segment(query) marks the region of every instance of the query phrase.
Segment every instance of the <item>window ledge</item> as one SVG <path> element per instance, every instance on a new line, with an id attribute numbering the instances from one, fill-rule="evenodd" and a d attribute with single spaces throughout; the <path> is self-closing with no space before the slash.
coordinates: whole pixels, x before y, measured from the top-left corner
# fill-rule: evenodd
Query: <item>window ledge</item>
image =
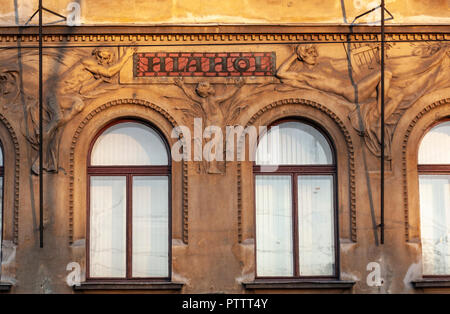
<path id="1" fill-rule="evenodd" d="M 12 284 L 10 283 L 4 282 L 0 282 L 0 291 L 3 292 L 7 292 L 11 290 Z"/>
<path id="2" fill-rule="evenodd" d="M 450 288 L 450 278 L 446 279 L 435 279 L 429 278 L 427 279 L 422 279 L 416 280 L 411 282 L 414 288 Z"/>
<path id="3" fill-rule="evenodd" d="M 245 289 L 351 289 L 355 283 L 354 281 L 332 280 L 258 280 L 251 282 L 244 282 L 243 285 Z"/>
<path id="4" fill-rule="evenodd" d="M 90 281 L 86 282 L 82 282 L 79 286 L 73 286 L 74 291 L 99 290 L 181 290 L 184 284 L 183 283 L 169 282 L 155 282 L 151 281 L 133 282 L 117 282 L 95 281 Z"/>

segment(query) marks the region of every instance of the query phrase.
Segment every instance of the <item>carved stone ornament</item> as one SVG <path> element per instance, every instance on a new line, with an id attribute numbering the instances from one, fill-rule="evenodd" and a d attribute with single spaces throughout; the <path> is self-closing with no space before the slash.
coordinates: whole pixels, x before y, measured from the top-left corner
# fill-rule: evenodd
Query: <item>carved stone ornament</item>
<path id="1" fill-rule="evenodd" d="M 207 81 L 203 81 L 199 82 L 194 90 L 187 86 L 181 78 L 177 78 L 175 83 L 183 92 L 188 99 L 193 102 L 187 109 L 183 108 L 176 108 L 182 111 L 188 116 L 194 118 L 200 118 L 204 127 L 217 127 L 221 129 L 221 134 L 225 134 L 225 127 L 233 123 L 240 113 L 246 106 L 237 104 L 232 101 L 233 98 L 244 84 L 244 80 L 235 80 L 236 86 L 217 96 L 214 86 Z M 200 169 L 209 174 L 222 174 L 225 170 L 225 163 L 222 158 L 217 158 L 217 151 L 211 152 L 210 161 L 205 161 L 201 164 Z M 218 135 L 213 135 L 214 132 L 209 132 L 206 128 L 203 135 L 210 138 Z M 226 146 L 222 144 L 222 149 Z M 223 142 L 226 140 L 223 138 Z"/>

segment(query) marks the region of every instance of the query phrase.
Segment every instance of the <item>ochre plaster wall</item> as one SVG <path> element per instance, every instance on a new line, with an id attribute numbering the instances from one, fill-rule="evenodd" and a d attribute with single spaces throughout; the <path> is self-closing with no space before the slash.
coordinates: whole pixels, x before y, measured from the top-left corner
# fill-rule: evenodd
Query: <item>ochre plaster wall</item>
<path id="1" fill-rule="evenodd" d="M 112 24 L 181 24 L 214 23 L 243 24 L 248 23 L 351 23 L 356 16 L 379 5 L 379 1 L 373 0 L 324 0 L 318 1 L 302 0 L 154 0 L 51 0 L 44 0 L 44 7 L 64 15 L 68 14 L 66 9 L 69 2 L 78 2 L 81 6 L 81 23 L 85 25 Z M 437 23 L 448 24 L 450 19 L 449 15 L 450 5 L 448 0 L 386 0 L 386 7 L 394 16 L 394 20 L 387 22 L 398 24 L 433 24 Z M 37 8 L 38 0 L 5 0 L 0 9 L 0 25 L 13 25 L 24 24 Z M 379 10 L 359 22 L 373 22 L 379 21 Z M 56 22 L 59 18 L 44 12 L 44 23 Z M 30 23 L 37 24 L 37 16 Z"/>
<path id="2" fill-rule="evenodd" d="M 360 66 L 347 60 L 348 48 L 360 49 L 338 42 L 339 36 L 316 35 L 317 43 L 299 48 L 314 48 L 318 56 L 313 71 L 308 73 L 307 66 L 294 55 L 294 46 L 288 36 L 275 34 L 271 37 L 246 37 L 254 46 L 240 45 L 245 34 L 214 39 L 222 45 L 194 45 L 208 43 L 204 36 L 194 35 L 186 40 L 158 36 L 159 47 L 144 46 L 154 43 L 152 37 L 110 35 L 114 37 L 73 35 L 71 41 L 64 41 L 62 36 L 46 37 L 47 44 L 63 46 L 44 49 L 45 95 L 54 95 L 59 102 L 66 97 L 84 96 L 81 110 L 60 127 L 59 168 L 57 173 L 45 173 L 44 216 L 44 248 L 39 248 L 38 178 L 31 173 L 34 151 L 23 128 L 24 113 L 29 106 L 37 108 L 37 49 L 20 47 L 11 37 L 2 36 L 2 45 L 15 48 L 0 51 L 1 73 L 11 85 L 2 86 L 1 113 L 10 125 L 15 137 L 10 134 L 6 123 L 0 127 L 0 139 L 5 142 L 5 154 L 16 154 L 14 147 L 19 147 L 19 163 L 18 218 L 14 218 L 15 190 L 10 180 L 5 191 L 5 236 L 3 246 L 8 258 L 2 266 L 2 280 L 13 283 L 12 293 L 73 293 L 66 283 L 66 264 L 78 261 L 84 276 L 86 265 L 86 156 L 91 139 L 101 127 L 110 121 L 123 117 L 140 117 L 158 126 L 171 145 L 177 140 L 169 137 L 173 126 L 186 124 L 192 131 L 193 101 L 187 98 L 176 81 L 164 80 L 134 82 L 131 60 L 109 78 L 88 71 L 88 78 L 99 84 L 93 94 L 84 94 L 80 89 L 63 95 L 57 85 L 63 82 L 85 83 L 77 79 L 90 61 L 99 62 L 92 53 L 95 48 L 86 46 L 115 45 L 109 49 L 115 64 L 127 49 L 116 45 L 134 46 L 137 53 L 151 52 L 271 52 L 276 59 L 274 73 L 260 82 L 249 77 L 242 82 L 229 79 L 212 84 L 218 96 L 231 90 L 237 89 L 230 108 L 239 109 L 232 123 L 242 125 L 265 125 L 284 117 L 302 117 L 313 121 L 329 133 L 336 148 L 339 185 L 337 189 L 338 197 L 340 280 L 356 281 L 352 289 L 325 289 L 324 292 L 360 293 L 421 293 L 429 290 L 413 289 L 412 281 L 422 278 L 416 159 L 417 145 L 425 129 L 433 122 L 450 115 L 449 52 L 445 42 L 439 42 L 440 34 L 435 35 L 436 42 L 421 41 L 422 35 L 415 36 L 416 42 L 392 42 L 386 58 L 387 70 L 393 75 L 387 99 L 400 99 L 394 115 L 390 116 L 388 139 L 391 150 L 386 166 L 385 245 L 380 245 L 374 232 L 374 223 L 380 222 L 380 160 L 366 133 L 373 130 L 377 115 L 377 88 L 379 81 L 379 66 L 376 61 L 376 42 L 369 46 L 374 62 Z M 172 171 L 172 281 L 183 283 L 182 293 L 247 293 L 261 290 L 245 290 L 242 282 L 251 282 L 255 276 L 254 202 L 252 164 L 248 162 L 227 161 L 222 174 L 211 174 L 201 170 L 201 163 L 189 161 L 185 165 L 174 163 Z M 350 74 L 358 82 L 365 78 L 373 79 L 368 96 L 357 103 L 342 91 L 351 88 Z M 366 284 L 367 266 L 371 261 L 381 264 L 382 287 L 371 287 Z M 375 120 L 367 119 L 363 133 L 350 118 L 359 105 L 361 112 L 372 114 Z M 280 70 L 287 59 L 295 63 L 287 70 L 297 75 L 296 79 L 286 80 Z M 196 83 L 210 79 L 203 77 L 186 81 L 186 87 L 194 90 Z M 6 175 L 13 176 L 14 159 L 8 158 Z M 314 290 L 269 289 L 270 292 L 310 292 Z M 310 35 L 294 34 L 296 41 L 310 42 Z M 24 43 L 35 43 L 35 36 L 24 36 Z M 401 33 L 391 38 L 412 38 Z M 185 43 L 182 49 L 172 43 Z"/>

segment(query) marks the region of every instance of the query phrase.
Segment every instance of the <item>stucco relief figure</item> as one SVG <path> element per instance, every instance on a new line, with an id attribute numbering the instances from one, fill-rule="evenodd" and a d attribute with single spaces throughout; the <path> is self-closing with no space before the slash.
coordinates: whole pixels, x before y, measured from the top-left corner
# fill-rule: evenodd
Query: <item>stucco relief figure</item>
<path id="1" fill-rule="evenodd" d="M 236 94 L 244 84 L 244 80 L 235 80 L 236 87 L 226 91 L 220 95 L 216 95 L 216 90 L 209 82 L 205 81 L 199 82 L 195 89 L 188 88 L 182 79 L 180 78 L 175 80 L 175 85 L 182 89 L 183 93 L 193 102 L 192 106 L 188 109 L 184 111 L 195 118 L 202 118 L 205 129 L 209 126 L 217 126 L 222 130 L 222 134 L 225 134 L 224 127 L 233 121 L 237 114 L 242 110 L 243 106 L 234 106 L 231 102 L 227 102 L 236 95 Z M 206 164 L 206 171 L 210 174 L 220 174 L 224 172 L 223 167 L 220 167 L 216 157 L 217 152 L 212 152 L 210 157 L 211 161 Z M 203 134 L 212 137 L 212 134 Z"/>
<path id="2" fill-rule="evenodd" d="M 403 112 L 411 106 L 422 96 L 433 91 L 450 86 L 450 81 L 448 45 L 440 43 L 436 44 L 427 44 L 418 46 L 392 45 L 388 47 L 388 54 L 385 59 L 386 76 L 385 85 L 385 100 L 384 104 L 385 114 L 385 155 L 387 159 L 391 159 L 391 144 L 396 126 Z M 381 103 L 379 97 L 377 102 L 362 103 L 359 112 L 355 109 L 349 116 L 354 128 L 364 136 L 366 144 L 370 151 L 377 156 L 381 156 Z"/>
<path id="3" fill-rule="evenodd" d="M 92 98 L 99 94 L 104 93 L 112 84 L 112 79 L 121 69 L 128 60 L 134 54 L 135 49 L 126 49 L 120 58 L 115 62 L 113 52 L 106 48 L 98 48 L 93 50 L 91 55 L 80 59 L 62 74 L 51 77 L 44 83 L 44 100 L 43 109 L 44 123 L 43 127 L 44 149 L 44 170 L 51 172 L 58 171 L 58 159 L 57 161 L 59 143 L 58 136 L 59 131 L 64 125 L 85 108 L 85 100 Z M 39 147 L 39 108 L 35 104 L 27 105 L 27 117 L 24 133 L 27 139 L 32 145 L 36 152 Z M 32 172 L 38 175 L 39 159 L 37 155 L 33 160 Z"/>
<path id="4" fill-rule="evenodd" d="M 276 75 L 280 79 L 282 83 L 296 87 L 308 87 L 342 96 L 347 100 L 351 102 L 364 101 L 375 95 L 380 81 L 381 75 L 380 71 L 374 71 L 356 82 L 358 87 L 356 93 L 351 80 L 347 73 L 340 70 L 335 65 L 337 61 L 326 58 L 321 58 L 319 63 L 319 56 L 316 46 L 307 44 L 309 45 L 300 45 L 296 47 L 294 52 L 279 68 Z M 294 71 L 290 69 L 295 62 L 299 65 Z M 390 75 L 387 71 L 385 79 L 390 80 Z"/>
<path id="5" fill-rule="evenodd" d="M 429 44 L 417 46 L 413 44 L 408 47 L 394 46 L 389 48 L 389 56 L 385 59 L 386 68 L 389 69 L 389 78 L 385 84 L 385 139 L 386 155 L 390 160 L 391 154 L 391 144 L 395 128 L 403 112 L 414 104 L 418 99 L 426 94 L 436 90 L 450 86 L 450 62 L 448 44 L 437 43 L 439 44 Z M 366 143 L 371 152 L 377 156 L 381 156 L 380 148 L 381 146 L 380 115 L 382 103 L 378 102 L 378 107 L 371 103 L 361 107 L 361 113 L 365 134 Z M 358 125 L 355 119 L 351 119 L 354 127 L 358 130 Z M 355 116 L 354 114 L 349 117 Z"/>

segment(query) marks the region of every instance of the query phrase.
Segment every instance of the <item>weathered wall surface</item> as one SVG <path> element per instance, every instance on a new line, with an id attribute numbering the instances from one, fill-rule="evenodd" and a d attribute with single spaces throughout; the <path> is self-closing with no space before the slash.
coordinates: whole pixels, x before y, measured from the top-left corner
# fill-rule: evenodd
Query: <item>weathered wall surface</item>
<path id="1" fill-rule="evenodd" d="M 225 23 L 237 24 L 248 23 L 351 23 L 356 16 L 379 5 L 379 1 L 373 0 L 323 0 L 319 1 L 301 0 L 229 0 L 225 1 L 217 0 L 129 0 L 125 1 L 115 0 L 44 0 L 44 7 L 64 15 L 68 14 L 67 7 L 70 2 L 80 3 L 81 9 L 81 23 L 85 25 L 108 24 L 162 24 Z M 419 24 L 449 23 L 450 2 L 446 0 L 386 0 L 386 7 L 394 16 L 394 20 L 387 23 L 406 24 Z M 24 24 L 36 10 L 38 0 L 4 0 L 0 9 L 0 25 L 13 25 Z M 375 22 L 379 20 L 379 10 L 358 22 Z M 58 22 L 59 18 L 44 12 L 44 18 L 46 23 Z M 37 24 L 37 16 L 30 23 Z"/>
<path id="2" fill-rule="evenodd" d="M 86 169 L 87 153 L 93 137 L 106 123 L 122 117 L 145 119 L 157 126 L 172 145 L 177 139 L 170 138 L 171 129 L 178 124 L 192 128 L 196 107 L 182 90 L 187 89 L 194 93 L 198 82 L 211 82 L 217 96 L 233 91 L 233 95 L 218 106 L 226 109 L 222 118 L 213 117 L 218 125 L 267 125 L 284 117 L 302 117 L 314 121 L 328 132 L 336 148 L 339 185 L 338 198 L 340 278 L 356 282 L 352 288 L 328 288 L 324 292 L 361 293 L 422 293 L 430 290 L 413 288 L 412 281 L 422 279 L 416 156 L 418 143 L 425 129 L 436 120 L 450 116 L 450 60 L 447 34 L 407 35 L 393 31 L 386 59 L 387 71 L 393 76 L 387 87 L 387 106 L 392 109 L 387 117 L 386 175 L 385 244 L 379 245 L 373 222 L 380 222 L 379 178 L 380 174 L 377 90 L 380 81 L 379 48 L 376 35 L 315 34 L 263 34 L 203 35 L 194 34 L 186 37 L 171 35 L 96 35 L 44 36 L 44 81 L 45 107 L 50 115 L 61 106 L 65 107 L 54 136 L 45 136 L 45 156 L 56 155 L 56 163 L 46 158 L 45 167 L 51 171 L 45 172 L 44 219 L 45 228 L 44 249 L 39 248 L 38 177 L 31 172 L 36 155 L 36 128 L 37 90 L 37 61 L 36 36 L 23 35 L 19 44 L 13 36 L 2 36 L 1 46 L 12 48 L 0 51 L 1 104 L 0 138 L 4 146 L 6 164 L 2 280 L 12 283 L 12 293 L 73 293 L 66 283 L 66 264 L 79 262 L 84 277 L 86 266 Z M 307 289 L 275 289 L 269 286 L 265 290 L 245 289 L 242 283 L 253 281 L 255 276 L 255 239 L 252 163 L 233 161 L 218 165 L 222 173 L 210 174 L 207 165 L 198 162 L 174 163 L 172 171 L 172 280 L 183 284 L 182 293 L 226 292 L 230 293 L 273 292 L 312 292 Z M 261 65 L 267 73 L 260 76 L 254 73 L 239 80 L 190 76 L 181 81 L 170 78 L 139 77 L 140 73 L 150 72 L 148 68 L 136 68 L 130 55 L 161 53 L 249 53 L 269 53 L 270 62 Z M 109 46 L 101 49 L 111 57 L 111 64 L 121 64 L 120 71 L 105 77 L 102 71 L 85 67 L 91 62 L 104 67 L 93 51 L 96 45 Z M 369 262 L 379 262 L 384 283 L 379 287 L 369 287 L 366 282 Z M 298 57 L 300 52 L 313 54 L 311 64 L 306 64 Z M 96 88 L 85 92 L 86 83 L 95 84 Z M 364 92 L 355 99 L 355 87 Z M 352 43 L 342 44 L 342 39 L 350 39 Z M 254 45 L 239 45 L 243 40 Z M 362 38 L 373 42 L 360 44 Z M 214 121 L 207 114 L 204 121 Z M 292 41 L 309 44 L 292 45 Z M 197 71 L 197 65 L 193 63 L 193 72 Z M 246 67 L 245 61 L 238 66 Z"/>

